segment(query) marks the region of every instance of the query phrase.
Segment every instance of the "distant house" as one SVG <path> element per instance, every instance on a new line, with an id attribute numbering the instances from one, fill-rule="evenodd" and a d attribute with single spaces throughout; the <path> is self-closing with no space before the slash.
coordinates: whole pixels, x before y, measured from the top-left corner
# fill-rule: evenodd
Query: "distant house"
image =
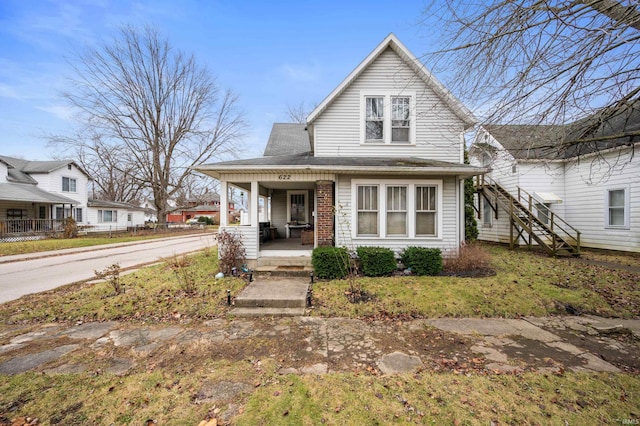
<path id="1" fill-rule="evenodd" d="M 482 168 L 464 165 L 464 132 L 476 123 L 474 117 L 423 65 L 394 35 L 390 34 L 308 115 L 306 124 L 275 123 L 263 157 L 202 165 L 195 169 L 220 180 L 221 203 L 225 205 L 230 185 L 248 193 L 248 216 L 241 226 L 229 227 L 225 217 L 221 218 L 220 229 L 241 233 L 248 260 L 274 256 L 310 256 L 312 247 L 330 245 L 353 247 L 362 246 L 386 246 L 397 252 L 408 246 L 441 248 L 446 256 L 455 256 L 464 238 L 464 178 L 485 172 Z M 268 221 L 261 221 L 260 205 L 269 210 Z"/>
<path id="2" fill-rule="evenodd" d="M 190 219 L 195 219 L 201 216 L 207 217 L 211 219 L 216 223 L 219 223 L 220 209 L 220 197 L 218 193 L 209 192 L 199 197 L 190 199 L 186 201 L 185 206 L 173 209 L 167 215 L 167 223 L 184 223 Z M 228 202 L 228 215 L 232 214 L 235 210 L 235 206 L 233 202 Z"/>
<path id="3" fill-rule="evenodd" d="M 78 224 L 85 224 L 88 203 L 87 188 L 90 177 L 78 164 L 71 160 L 47 161 L 31 161 L 0 155 L 0 236 L 8 234 L 50 232 L 60 228 L 63 218 L 73 217 Z"/>
<path id="4" fill-rule="evenodd" d="M 535 222 L 547 227 L 558 226 L 575 229 L 579 234 L 581 247 L 640 252 L 640 157 L 637 152 L 640 147 L 640 102 L 620 108 L 610 116 L 594 115 L 576 123 L 554 126 L 510 125 L 484 125 L 477 134 L 470 148 L 471 164 L 492 169 L 487 176 L 497 185 L 516 198 L 519 192 L 523 202 L 531 205 L 530 210 Z M 529 232 L 518 233 L 528 225 L 510 219 L 509 214 L 501 207 L 500 198 L 487 186 L 479 198 L 479 236 L 482 240 L 507 242 L 518 237 L 518 244 L 527 242 Z M 570 147 L 565 144 L 574 140 Z"/>
<path id="5" fill-rule="evenodd" d="M 123 230 L 145 226 L 145 209 L 134 204 L 90 199 L 88 203 L 86 222 L 88 232 L 99 232 Z"/>

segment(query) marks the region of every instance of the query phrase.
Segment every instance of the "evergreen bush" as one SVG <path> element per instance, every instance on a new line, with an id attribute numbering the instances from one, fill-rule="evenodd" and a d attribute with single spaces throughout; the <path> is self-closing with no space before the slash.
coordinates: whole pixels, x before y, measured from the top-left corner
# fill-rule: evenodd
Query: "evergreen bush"
<path id="1" fill-rule="evenodd" d="M 419 275 L 436 275 L 442 271 L 443 265 L 442 255 L 440 249 L 436 248 L 412 247 L 407 247 L 401 254 L 401 260 L 405 267 L 411 269 L 412 273 Z"/>
<path id="2" fill-rule="evenodd" d="M 370 247 L 362 246 L 357 248 L 357 253 L 360 260 L 361 260 L 363 273 L 367 276 L 381 276 L 388 275 L 397 269 L 397 264 L 394 253 L 391 249 L 382 247 Z"/>
<path id="3" fill-rule="evenodd" d="M 312 263 L 315 276 L 322 279 L 335 279 L 344 278 L 348 273 L 349 259 L 348 254 L 345 248 L 326 246 L 315 248 L 312 253 Z"/>

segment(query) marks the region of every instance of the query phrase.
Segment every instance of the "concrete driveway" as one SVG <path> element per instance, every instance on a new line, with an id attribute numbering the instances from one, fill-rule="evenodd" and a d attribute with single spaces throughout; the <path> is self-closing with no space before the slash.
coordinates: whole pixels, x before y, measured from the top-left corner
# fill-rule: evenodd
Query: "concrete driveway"
<path id="1" fill-rule="evenodd" d="M 167 257 L 201 250 L 215 245 L 214 234 L 195 235 L 148 240 L 132 243 L 107 245 L 78 249 L 71 249 L 14 256 L 0 257 L 0 303 L 17 299 L 23 295 L 45 291 L 64 285 L 95 278 L 94 270 L 101 270 L 117 262 L 121 268 L 131 268 L 155 262 Z"/>

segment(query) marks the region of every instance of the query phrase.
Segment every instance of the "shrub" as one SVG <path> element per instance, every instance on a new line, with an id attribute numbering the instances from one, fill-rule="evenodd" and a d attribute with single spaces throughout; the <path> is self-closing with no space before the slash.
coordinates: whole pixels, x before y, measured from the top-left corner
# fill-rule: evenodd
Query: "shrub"
<path id="1" fill-rule="evenodd" d="M 78 229 L 76 221 L 71 217 L 67 217 L 66 219 L 65 217 L 63 224 L 64 224 L 64 228 L 63 235 L 65 239 L 76 238 L 78 235 Z"/>
<path id="2" fill-rule="evenodd" d="M 175 255 L 171 258 L 164 259 L 168 266 L 175 274 L 179 283 L 180 288 L 188 295 L 195 295 L 197 291 L 197 286 L 193 272 L 190 268 L 192 264 L 192 258 Z"/>
<path id="3" fill-rule="evenodd" d="M 206 225 L 214 225 L 214 220 L 211 218 L 207 216 L 200 216 L 198 219 L 198 223 L 202 223 Z"/>
<path id="4" fill-rule="evenodd" d="M 440 249 L 436 248 L 412 247 L 407 247 L 401 254 L 401 260 L 405 267 L 410 268 L 413 273 L 417 275 L 436 275 L 442 271 L 443 265 L 442 255 Z"/>
<path id="5" fill-rule="evenodd" d="M 388 275 L 397 269 L 397 264 L 394 252 L 390 249 L 382 247 L 370 247 L 362 246 L 357 248 L 357 253 L 362 263 L 362 269 L 365 276 L 381 276 Z"/>
<path id="6" fill-rule="evenodd" d="M 349 257 L 345 248 L 327 246 L 315 248 L 312 253 L 312 263 L 314 271 L 314 275 L 319 278 L 326 279 L 333 279 L 344 278 L 348 273 Z"/>
<path id="7" fill-rule="evenodd" d="M 445 269 L 449 272 L 459 273 L 474 270 L 482 270 L 491 268 L 490 256 L 488 252 L 483 248 L 481 244 L 476 242 L 461 245 L 458 256 L 446 259 L 445 264 Z"/>
<path id="8" fill-rule="evenodd" d="M 112 287 L 114 289 L 115 295 L 119 295 L 125 291 L 124 285 L 120 282 L 120 273 L 121 269 L 119 263 L 115 263 L 100 271 L 94 270 L 95 276 L 99 279 L 103 279 L 109 283 Z"/>
<path id="9" fill-rule="evenodd" d="M 231 274 L 233 268 L 238 267 L 245 263 L 246 252 L 242 242 L 241 235 L 238 233 L 223 230 L 218 233 L 219 263 L 220 270 L 226 275 Z"/>

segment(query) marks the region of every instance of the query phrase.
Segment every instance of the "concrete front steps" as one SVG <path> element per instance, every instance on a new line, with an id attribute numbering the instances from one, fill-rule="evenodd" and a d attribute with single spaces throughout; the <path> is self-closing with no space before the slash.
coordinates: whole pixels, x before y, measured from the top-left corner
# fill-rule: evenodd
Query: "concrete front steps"
<path id="1" fill-rule="evenodd" d="M 257 276 L 255 280 L 239 293 L 235 299 L 234 308 L 229 311 L 233 315 L 245 317 L 252 316 L 300 316 L 304 315 L 307 304 L 307 292 L 309 288 L 309 280 L 298 278 L 270 278 Z"/>
<path id="2" fill-rule="evenodd" d="M 267 277 L 309 277 L 313 270 L 311 263 L 311 258 L 307 256 L 271 256 L 267 257 L 260 257 L 257 261 L 257 265 L 254 269 L 254 275 L 258 277 L 260 276 Z"/>

